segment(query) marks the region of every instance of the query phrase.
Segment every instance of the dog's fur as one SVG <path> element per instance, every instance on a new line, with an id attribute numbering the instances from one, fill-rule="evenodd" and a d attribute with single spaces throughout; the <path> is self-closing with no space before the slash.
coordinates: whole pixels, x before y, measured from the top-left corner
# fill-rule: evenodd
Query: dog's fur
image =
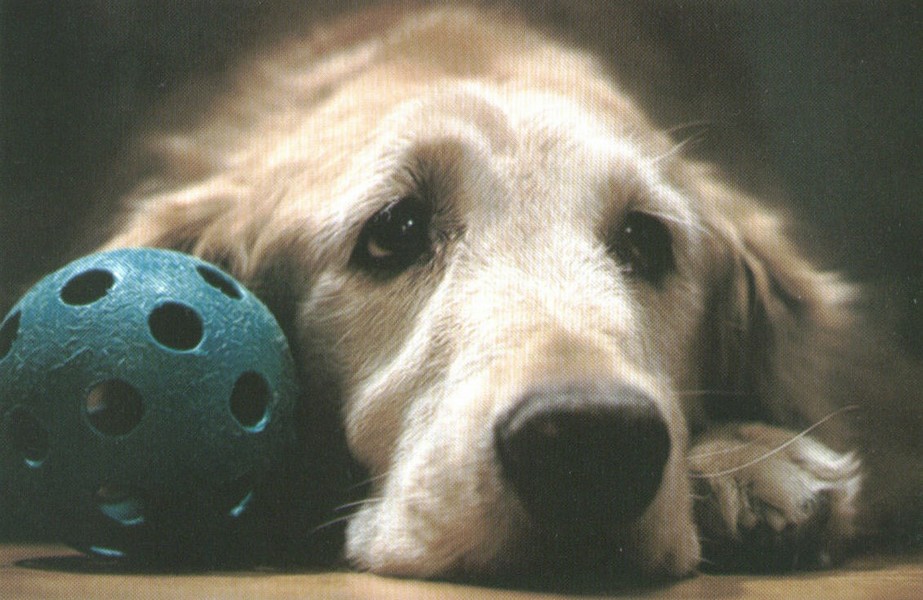
<path id="1" fill-rule="evenodd" d="M 151 171 L 128 198 L 129 210 L 107 247 L 150 245 L 185 249 L 220 263 L 264 296 L 288 327 L 306 379 L 327 390 L 344 418 L 349 449 L 372 474 L 372 494 L 349 520 L 345 553 L 352 565 L 378 573 L 425 577 L 523 570 L 556 544 L 527 512 L 501 471 L 493 441 L 496 424 L 529 390 L 559 383 L 615 380 L 651 398 L 669 430 L 670 451 L 658 492 L 641 517 L 614 525 L 591 548 L 602 562 L 619 559 L 645 573 L 680 577 L 698 568 L 703 544 L 712 560 L 750 559 L 824 565 L 830 552 L 904 508 L 921 485 L 910 455 L 883 449 L 866 463 L 860 454 L 883 432 L 919 445 L 919 423 L 866 408 L 884 394 L 878 383 L 854 388 L 865 375 L 856 288 L 809 263 L 790 240 L 785 220 L 721 179 L 711 167 L 683 158 L 680 146 L 654 127 L 589 54 L 558 44 L 511 18 L 465 9 L 441 9 L 399 18 L 386 10 L 372 12 L 279 47 L 251 64 L 196 124 L 150 136 Z M 354 260 L 367 221 L 384 208 L 409 195 L 433 203 L 431 246 L 425 256 L 391 277 L 369 272 Z M 648 282 L 629 271 L 610 243 L 629 212 L 651 214 L 670 231 L 675 266 L 661 282 Z M 850 422 L 867 434 L 854 436 Z"/>

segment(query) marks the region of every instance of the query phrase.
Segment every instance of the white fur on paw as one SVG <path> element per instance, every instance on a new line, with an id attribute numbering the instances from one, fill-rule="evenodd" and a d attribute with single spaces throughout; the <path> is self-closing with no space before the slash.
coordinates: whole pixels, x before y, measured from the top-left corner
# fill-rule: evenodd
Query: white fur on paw
<path id="1" fill-rule="evenodd" d="M 762 424 L 734 424 L 711 430 L 699 439 L 690 453 L 690 466 L 696 495 L 695 512 L 706 561 L 722 568 L 754 568 L 760 570 L 777 570 L 824 567 L 830 563 L 837 547 L 853 534 L 857 498 L 861 483 L 860 462 L 852 453 L 840 454 L 808 436 Z"/>

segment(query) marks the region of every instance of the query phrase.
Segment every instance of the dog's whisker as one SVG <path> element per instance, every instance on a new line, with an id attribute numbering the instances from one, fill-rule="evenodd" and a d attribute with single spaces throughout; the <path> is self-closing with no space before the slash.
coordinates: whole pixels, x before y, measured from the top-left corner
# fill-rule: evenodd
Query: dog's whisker
<path id="1" fill-rule="evenodd" d="M 354 490 L 376 482 L 381 480 L 387 477 L 389 473 L 383 473 L 378 475 L 370 477 L 349 486 L 348 490 Z"/>
<path id="2" fill-rule="evenodd" d="M 654 166 L 672 159 L 681 153 L 684 148 L 689 145 L 701 141 L 704 137 L 705 130 L 704 129 L 689 136 L 674 144 L 670 149 L 663 153 L 649 159 L 649 165 Z M 689 125 L 690 127 L 695 125 Z"/>
<path id="3" fill-rule="evenodd" d="M 372 496 L 365 498 L 341 504 L 333 508 L 333 512 L 340 512 L 363 507 L 368 505 L 377 503 L 382 501 L 386 498 L 383 496 Z M 405 497 L 409 500 L 420 499 L 424 499 L 426 498 L 425 494 L 409 494 Z"/>
<path id="4" fill-rule="evenodd" d="M 320 524 L 316 526 L 310 530 L 309 535 L 315 534 L 338 524 L 349 520 L 352 516 L 351 514 L 349 515 L 343 515 L 332 519 Z"/>
<path id="5" fill-rule="evenodd" d="M 726 476 L 745 469 L 764 461 L 784 450 L 799 440 L 804 438 L 817 428 L 834 418 L 840 416 L 844 413 L 858 409 L 858 405 L 848 405 L 829 414 L 803 430 L 775 448 L 752 460 L 732 468 L 710 473 L 693 473 L 689 476 L 696 479 L 708 479 Z"/>
<path id="6" fill-rule="evenodd" d="M 698 460 L 704 458 L 729 454 L 747 449 L 753 446 L 753 443 L 748 442 L 748 443 L 741 444 L 730 448 L 724 448 L 717 450 L 702 453 L 688 456 L 689 460 Z"/>
<path id="7" fill-rule="evenodd" d="M 717 563 L 704 557 L 700 557 L 700 563 L 706 565 L 715 566 L 719 563 Z M 703 538 L 699 541 L 703 541 L 707 542 L 709 541 Z"/>
<path id="8" fill-rule="evenodd" d="M 684 390 L 676 392 L 675 394 L 680 397 L 689 396 L 716 396 L 735 397 L 744 395 L 743 392 L 730 390 L 708 389 L 701 390 Z"/>
<path id="9" fill-rule="evenodd" d="M 359 500 L 342 504 L 333 509 L 335 513 L 338 512 L 364 506 L 373 503 L 382 499 L 381 497 L 370 497 Z"/>
<path id="10" fill-rule="evenodd" d="M 672 135 L 680 131 L 694 127 L 701 127 L 703 131 L 713 126 L 713 121 L 702 119 L 697 119 L 677 124 L 670 127 L 658 130 L 658 133 L 669 135 Z"/>

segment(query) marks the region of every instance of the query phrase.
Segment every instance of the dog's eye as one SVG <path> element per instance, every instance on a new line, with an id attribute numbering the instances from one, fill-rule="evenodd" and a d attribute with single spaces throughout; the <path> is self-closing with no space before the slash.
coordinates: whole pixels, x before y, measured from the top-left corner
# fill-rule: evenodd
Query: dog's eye
<path id="1" fill-rule="evenodd" d="M 412 265 L 431 251 L 432 242 L 430 234 L 432 211 L 429 204 L 415 197 L 411 196 L 389 205 L 377 213 L 364 225 L 351 259 L 352 263 L 362 269 L 380 276 L 395 275 Z"/>
<path id="2" fill-rule="evenodd" d="M 667 227 L 656 217 L 639 211 L 631 211 L 625 218 L 614 233 L 610 241 L 610 249 L 622 264 L 627 272 L 655 284 L 661 283 L 664 277 L 675 268 L 671 234 Z"/>

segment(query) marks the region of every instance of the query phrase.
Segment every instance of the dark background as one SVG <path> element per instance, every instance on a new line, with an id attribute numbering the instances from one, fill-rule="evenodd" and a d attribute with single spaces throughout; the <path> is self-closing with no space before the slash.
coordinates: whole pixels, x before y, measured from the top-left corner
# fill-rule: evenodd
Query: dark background
<path id="1" fill-rule="evenodd" d="M 719 161 L 747 187 L 789 206 L 829 262 L 874 285 L 873 310 L 909 354 L 923 355 L 923 12 L 916 2 L 645 2 L 621 4 L 549 1 L 527 3 L 529 17 L 560 27 L 566 37 L 595 46 L 610 58 L 625 86 L 641 97 L 660 125 L 677 128 L 677 138 L 695 137 L 691 152 Z M 287 2 L 95 0 L 8 0 L 0 3 L 0 312 L 5 312 L 29 282 L 64 263 L 69 248 L 79 244 L 92 206 L 115 191 L 103 186 L 134 126 L 190 76 L 220 77 L 234 65 L 243 50 L 274 32 L 299 29 L 339 8 L 366 3 L 326 1 L 294 7 Z M 16 529 L 0 514 L 0 537 Z"/>

